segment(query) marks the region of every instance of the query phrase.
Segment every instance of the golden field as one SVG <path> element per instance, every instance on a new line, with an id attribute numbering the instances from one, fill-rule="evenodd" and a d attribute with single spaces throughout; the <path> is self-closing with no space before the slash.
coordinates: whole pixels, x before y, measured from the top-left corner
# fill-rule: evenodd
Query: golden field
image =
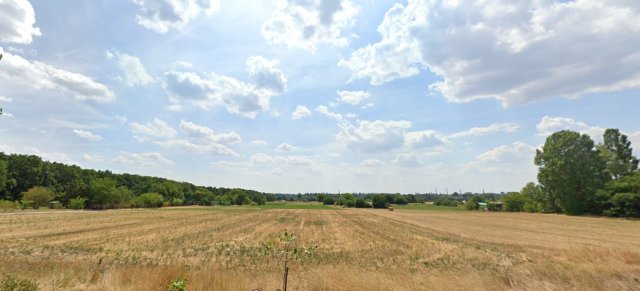
<path id="1" fill-rule="evenodd" d="M 0 214 L 0 273 L 33 280 L 44 290 L 165 290 L 170 281 L 179 276 L 188 277 L 188 290 L 275 290 L 281 286 L 281 267 L 276 259 L 261 254 L 261 244 L 285 230 L 294 232 L 302 243 L 311 242 L 318 246 L 315 255 L 306 261 L 292 263 L 289 275 L 289 290 L 640 290 L 640 221 L 521 213 L 491 213 L 455 211 L 346 209 L 264 209 L 232 207 L 187 207 L 150 210 L 72 211 L 18 212 Z"/>

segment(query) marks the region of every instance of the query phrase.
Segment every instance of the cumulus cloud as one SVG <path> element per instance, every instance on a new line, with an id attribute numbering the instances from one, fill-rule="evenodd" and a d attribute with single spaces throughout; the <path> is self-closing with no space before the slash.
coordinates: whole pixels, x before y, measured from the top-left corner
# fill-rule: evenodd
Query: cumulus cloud
<path id="1" fill-rule="evenodd" d="M 411 122 L 407 121 L 388 121 L 378 120 L 374 121 L 358 120 L 356 125 L 348 124 L 339 125 L 341 129 L 336 138 L 354 152 L 371 153 L 381 152 L 400 147 L 404 144 L 406 129 L 411 127 Z"/>
<path id="2" fill-rule="evenodd" d="M 172 161 L 164 157 L 159 153 L 155 152 L 131 153 L 123 151 L 116 157 L 115 161 L 122 164 L 131 165 L 139 167 L 152 167 L 162 165 L 171 165 L 174 163 Z"/>
<path id="3" fill-rule="evenodd" d="M 448 136 L 450 138 L 461 138 L 473 136 L 479 136 L 491 134 L 499 132 L 512 133 L 519 129 L 519 125 L 515 123 L 494 123 L 490 125 L 485 127 L 473 127 L 467 130 L 455 133 Z"/>
<path id="4" fill-rule="evenodd" d="M 294 155 L 284 156 L 278 155 L 280 156 L 273 156 L 262 153 L 258 153 L 250 156 L 250 161 L 255 164 L 275 164 L 284 165 L 305 166 L 309 166 L 314 164 L 313 160 L 306 156 Z"/>
<path id="5" fill-rule="evenodd" d="M 175 136 L 177 132 L 165 122 L 155 117 L 154 120 L 145 124 L 142 124 L 134 122 L 130 123 L 130 126 L 135 138 L 140 141 L 144 141 L 152 139 L 162 138 L 166 139 L 171 138 Z"/>
<path id="6" fill-rule="evenodd" d="M 251 142 L 253 144 L 257 146 L 266 146 L 268 143 L 266 141 L 262 140 L 255 140 Z"/>
<path id="7" fill-rule="evenodd" d="M 640 59 L 637 49 L 640 44 L 640 2 L 619 0 L 594 1 L 588 0 L 564 1 L 543 0 L 539 1 L 520 1 L 494 0 L 478 2 L 463 2 L 411 0 L 405 5 L 396 4 L 386 14 L 378 29 L 382 40 L 353 52 L 350 58 L 340 61 L 339 65 L 352 71 L 352 79 L 368 78 L 372 84 L 378 85 L 397 79 L 417 75 L 423 67 L 441 77 L 441 81 L 431 84 L 431 88 L 442 93 L 447 100 L 454 102 L 469 102 L 476 99 L 493 98 L 500 100 L 504 106 L 526 103 L 545 98 L 561 96 L 571 98 L 594 92 L 606 92 L 640 87 Z"/>
<path id="8" fill-rule="evenodd" d="M 528 171 L 534 168 L 533 165 L 533 161 L 535 154 L 535 149 L 534 147 L 519 141 L 517 141 L 510 145 L 503 145 L 489 150 L 476 156 L 474 160 L 464 165 L 464 170 L 475 171 L 485 173 L 524 171 Z"/>
<path id="9" fill-rule="evenodd" d="M 411 153 L 401 153 L 396 155 L 396 157 L 392 162 L 392 164 L 402 167 L 419 167 L 423 165 L 423 164 L 415 154 Z"/>
<path id="10" fill-rule="evenodd" d="M 370 97 L 370 93 L 367 91 L 337 91 L 338 96 L 340 101 L 353 105 L 357 105 L 358 104 L 362 101 Z"/>
<path id="11" fill-rule="evenodd" d="M 92 132 L 76 129 L 74 129 L 73 132 L 80 137 L 87 140 L 97 142 L 97 141 L 101 141 L 103 138 L 103 137 L 97 134 L 92 133 Z"/>
<path id="12" fill-rule="evenodd" d="M 221 133 L 217 134 L 210 128 L 190 122 L 182 120 L 179 126 L 181 136 L 177 137 L 178 132 L 163 121 L 156 118 L 153 121 L 145 124 L 130 123 L 135 138 L 142 142 L 148 141 L 166 148 L 176 149 L 192 153 L 208 153 L 227 156 L 234 156 L 238 155 L 228 147 L 242 141 L 240 135 L 234 132 Z"/>
<path id="13" fill-rule="evenodd" d="M 19 56 L 4 52 L 0 46 L 0 53 L 4 54 L 0 68 L 0 79 L 8 80 L 15 84 L 21 84 L 29 88 L 33 88 L 41 90 L 56 90 L 65 95 L 69 95 L 79 100 L 91 100 L 103 102 L 115 100 L 115 95 L 104 85 L 95 81 L 89 77 L 84 75 L 63 70 L 38 61 L 30 61 Z"/>
<path id="14" fill-rule="evenodd" d="M 13 99 L 9 97 L 1 96 L 0 97 L 0 102 L 4 102 L 9 103 L 13 101 Z"/>
<path id="15" fill-rule="evenodd" d="M 444 145 L 448 142 L 446 138 L 442 136 L 435 131 L 431 130 L 426 130 L 422 131 L 407 132 L 405 135 L 405 145 L 406 145 L 412 148 L 423 148 L 439 146 Z"/>
<path id="16" fill-rule="evenodd" d="M 175 105 L 181 102 L 187 102 L 206 110 L 219 106 L 224 106 L 228 112 L 238 114 L 248 118 L 254 118 L 259 112 L 269 110 L 270 98 L 286 91 L 287 81 L 282 72 L 275 67 L 277 61 L 270 61 L 260 57 L 250 57 L 247 61 L 247 71 L 255 83 L 247 83 L 228 76 L 220 75 L 214 72 L 202 75 L 192 72 L 183 72 L 172 70 L 165 73 L 166 78 L 163 87 Z"/>
<path id="17" fill-rule="evenodd" d="M 215 12 L 219 10 L 219 0 L 186 0 L 182 1 L 162 0 L 132 0 L 132 2 L 139 6 L 140 12 L 136 16 L 136 20 L 141 26 L 159 33 L 165 33 L 170 29 L 181 29 L 195 18 L 201 14 L 211 16 Z"/>
<path id="18" fill-rule="evenodd" d="M 337 113 L 331 112 L 327 106 L 321 105 L 317 106 L 315 110 L 325 116 L 336 121 L 340 124 L 342 124 L 346 123 L 345 119 L 344 118 L 341 114 Z"/>
<path id="19" fill-rule="evenodd" d="M 40 36 L 41 32 L 39 28 L 35 26 L 35 13 L 33 8 L 29 1 L 25 0 L 6 0 L 0 2 L 0 19 L 2 19 L 2 24 L 0 27 L 0 40 L 4 42 L 23 44 L 30 44 L 33 40 L 33 36 Z"/>
<path id="20" fill-rule="evenodd" d="M 262 27 L 262 36 L 271 43 L 285 45 L 288 47 L 300 48 L 311 51 L 315 51 L 319 45 L 324 44 L 336 46 L 346 46 L 350 40 L 344 35 L 344 31 L 353 25 L 355 20 L 355 16 L 358 12 L 355 6 L 348 0 L 278 0 L 277 7 L 271 18 L 264 23 Z"/>
<path id="21" fill-rule="evenodd" d="M 134 56 L 116 51 L 113 52 L 107 51 L 106 55 L 108 59 L 114 59 L 117 65 L 124 75 L 124 77 L 120 77 L 121 80 L 129 86 L 133 86 L 140 85 L 144 86 L 152 82 L 153 78 L 148 74 L 145 68 L 140 59 Z"/>
<path id="22" fill-rule="evenodd" d="M 548 136 L 557 131 L 564 130 L 571 130 L 579 132 L 588 134 L 593 139 L 597 141 L 601 141 L 605 128 L 597 126 L 591 126 L 583 122 L 577 121 L 570 118 L 560 117 L 556 117 L 544 116 L 541 120 L 536 126 L 540 136 Z"/>
<path id="23" fill-rule="evenodd" d="M 305 106 L 301 105 L 298 105 L 294 111 L 292 113 L 292 118 L 295 119 L 299 119 L 312 115 L 311 111 Z"/>
<path id="24" fill-rule="evenodd" d="M 279 145 L 274 149 L 277 151 L 283 152 L 287 152 L 292 151 L 296 149 L 296 147 L 287 143 L 283 143 Z"/>

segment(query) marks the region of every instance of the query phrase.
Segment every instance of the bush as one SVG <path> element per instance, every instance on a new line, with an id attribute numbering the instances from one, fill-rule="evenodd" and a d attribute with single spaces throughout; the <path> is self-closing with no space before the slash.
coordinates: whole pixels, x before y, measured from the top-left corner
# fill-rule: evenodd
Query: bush
<path id="1" fill-rule="evenodd" d="M 87 199 L 85 198 L 80 197 L 76 197 L 69 200 L 69 202 L 66 208 L 79 210 L 80 209 L 84 209 Z"/>
<path id="2" fill-rule="evenodd" d="M 484 202 L 484 200 L 481 196 L 475 195 L 470 198 L 466 205 L 466 209 L 469 210 L 478 210 L 479 208 L 479 204 L 480 202 Z"/>
<path id="3" fill-rule="evenodd" d="M 9 275 L 5 275 L 7 276 L 3 276 L 2 280 L 0 283 L 0 290 L 5 291 L 37 291 L 39 288 L 38 284 L 27 279 L 19 279 Z"/>
<path id="4" fill-rule="evenodd" d="M 53 191 L 48 188 L 44 187 L 36 186 L 23 193 L 23 200 L 32 202 L 33 207 L 37 209 L 41 206 L 46 206 L 49 202 L 53 200 Z"/>
<path id="5" fill-rule="evenodd" d="M 372 203 L 374 208 L 387 208 L 387 200 L 385 196 L 380 194 L 373 196 Z"/>
<path id="6" fill-rule="evenodd" d="M 184 291 L 188 290 L 186 288 L 188 280 L 187 278 L 182 278 L 178 277 L 172 281 L 169 285 L 168 287 L 168 291 Z"/>
<path id="7" fill-rule="evenodd" d="M 0 200 L 0 209 L 2 209 L 2 211 L 12 210 L 19 209 L 20 207 L 19 203 L 17 203 L 12 201 L 4 200 Z"/>
<path id="8" fill-rule="evenodd" d="M 172 200 L 171 201 L 170 205 L 173 206 L 180 206 L 184 205 L 184 200 L 179 198 L 175 198 Z"/>
<path id="9" fill-rule="evenodd" d="M 334 205 L 335 203 L 335 201 L 333 197 L 326 196 L 325 198 L 324 196 L 323 203 L 325 205 Z"/>
<path id="10" fill-rule="evenodd" d="M 155 193 L 144 193 L 146 194 L 142 194 L 138 197 L 133 200 L 133 205 L 136 207 L 151 208 L 155 208 L 162 207 L 164 202 L 164 199 L 162 195 Z"/>
<path id="11" fill-rule="evenodd" d="M 368 208 L 371 206 L 362 198 L 357 198 L 355 201 L 355 207 L 358 208 Z"/>
<path id="12" fill-rule="evenodd" d="M 396 195 L 393 200 L 393 204 L 402 205 L 407 205 L 408 203 L 408 201 L 403 197 L 399 195 Z"/>
<path id="13" fill-rule="evenodd" d="M 614 216 L 618 217 L 622 216 L 627 217 L 640 217 L 640 193 L 617 193 L 610 198 L 611 208 L 603 212 L 608 216 Z"/>
<path id="14" fill-rule="evenodd" d="M 526 196 L 518 192 L 514 192 L 503 196 L 502 200 L 504 203 L 504 209 L 505 211 L 514 212 L 520 212 L 524 211 L 524 207 L 528 200 Z"/>
<path id="15" fill-rule="evenodd" d="M 454 199 L 446 198 L 438 198 L 434 203 L 434 205 L 439 206 L 446 206 L 457 207 L 458 205 L 458 201 Z"/>
<path id="16" fill-rule="evenodd" d="M 345 205 L 347 207 L 354 207 L 355 205 L 355 201 L 353 200 L 345 200 L 344 206 Z"/>

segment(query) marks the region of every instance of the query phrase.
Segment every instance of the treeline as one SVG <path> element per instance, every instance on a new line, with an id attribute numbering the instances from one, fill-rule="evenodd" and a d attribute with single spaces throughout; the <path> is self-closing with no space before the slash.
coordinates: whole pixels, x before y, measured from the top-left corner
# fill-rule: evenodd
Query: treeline
<path id="1" fill-rule="evenodd" d="M 452 205 L 455 203 L 463 203 L 475 196 L 480 196 L 490 200 L 498 200 L 504 194 L 493 193 L 479 194 L 467 193 L 461 194 L 455 192 L 451 194 L 437 194 L 429 193 L 405 194 L 397 193 L 393 194 L 385 193 L 347 193 L 343 194 L 323 193 L 287 194 L 267 194 L 267 201 L 290 201 L 313 202 L 317 201 L 322 202 L 326 196 L 332 201 L 339 205 L 345 205 L 347 200 L 348 202 L 352 196 L 356 199 L 361 198 L 368 202 L 372 202 L 374 197 L 380 195 L 384 197 L 388 204 L 397 204 L 404 205 L 410 203 L 417 203 L 432 202 L 437 205 L 443 205 L 447 203 Z"/>
<path id="2" fill-rule="evenodd" d="M 541 150 L 537 150 L 534 162 L 539 168 L 538 175 L 538 184 L 528 183 L 520 192 L 510 193 L 501 197 L 505 211 L 516 211 L 558 213 L 564 213 L 572 215 L 592 214 L 619 217 L 640 217 L 640 173 L 638 169 L 638 160 L 633 154 L 631 144 L 626 135 L 620 133 L 618 129 L 608 129 L 604 132 L 603 143 L 597 144 L 586 134 L 565 130 L 554 133 L 548 137 Z M 472 208 L 476 208 L 481 199 L 476 199 Z"/>
<path id="3" fill-rule="evenodd" d="M 187 182 L 179 182 L 163 178 L 128 174 L 118 174 L 107 171 L 99 171 L 88 169 L 83 169 L 77 166 L 45 161 L 36 155 L 6 154 L 0 152 L 0 198 L 2 207 L 8 208 L 12 202 L 16 207 L 38 207 L 53 201 L 58 202 L 62 207 L 100 209 L 139 207 L 157 207 L 165 205 L 223 205 L 264 204 L 266 200 L 266 194 L 252 190 L 197 186 Z"/>

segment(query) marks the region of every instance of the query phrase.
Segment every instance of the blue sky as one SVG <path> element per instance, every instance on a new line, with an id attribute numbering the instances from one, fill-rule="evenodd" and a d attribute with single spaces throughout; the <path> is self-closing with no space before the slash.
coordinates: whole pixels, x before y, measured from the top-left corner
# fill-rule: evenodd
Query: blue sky
<path id="1" fill-rule="evenodd" d="M 640 144 L 640 125 L 637 113 L 640 103 L 640 3 L 622 0 L 528 1 L 361 1 L 339 0 L 258 1 L 162 0 L 100 1 L 43 1 L 7 0 L 0 2 L 0 51 L 4 56 L 0 63 L 0 105 L 6 113 L 0 117 L 0 148 L 3 152 L 37 154 L 48 160 L 76 164 L 89 168 L 160 176 L 204 185 L 249 188 L 270 192 L 379 192 L 512 191 L 535 179 L 534 153 L 550 132 L 568 128 L 590 134 L 597 142 L 605 128 L 618 128 L 630 137 L 633 145 Z"/>

